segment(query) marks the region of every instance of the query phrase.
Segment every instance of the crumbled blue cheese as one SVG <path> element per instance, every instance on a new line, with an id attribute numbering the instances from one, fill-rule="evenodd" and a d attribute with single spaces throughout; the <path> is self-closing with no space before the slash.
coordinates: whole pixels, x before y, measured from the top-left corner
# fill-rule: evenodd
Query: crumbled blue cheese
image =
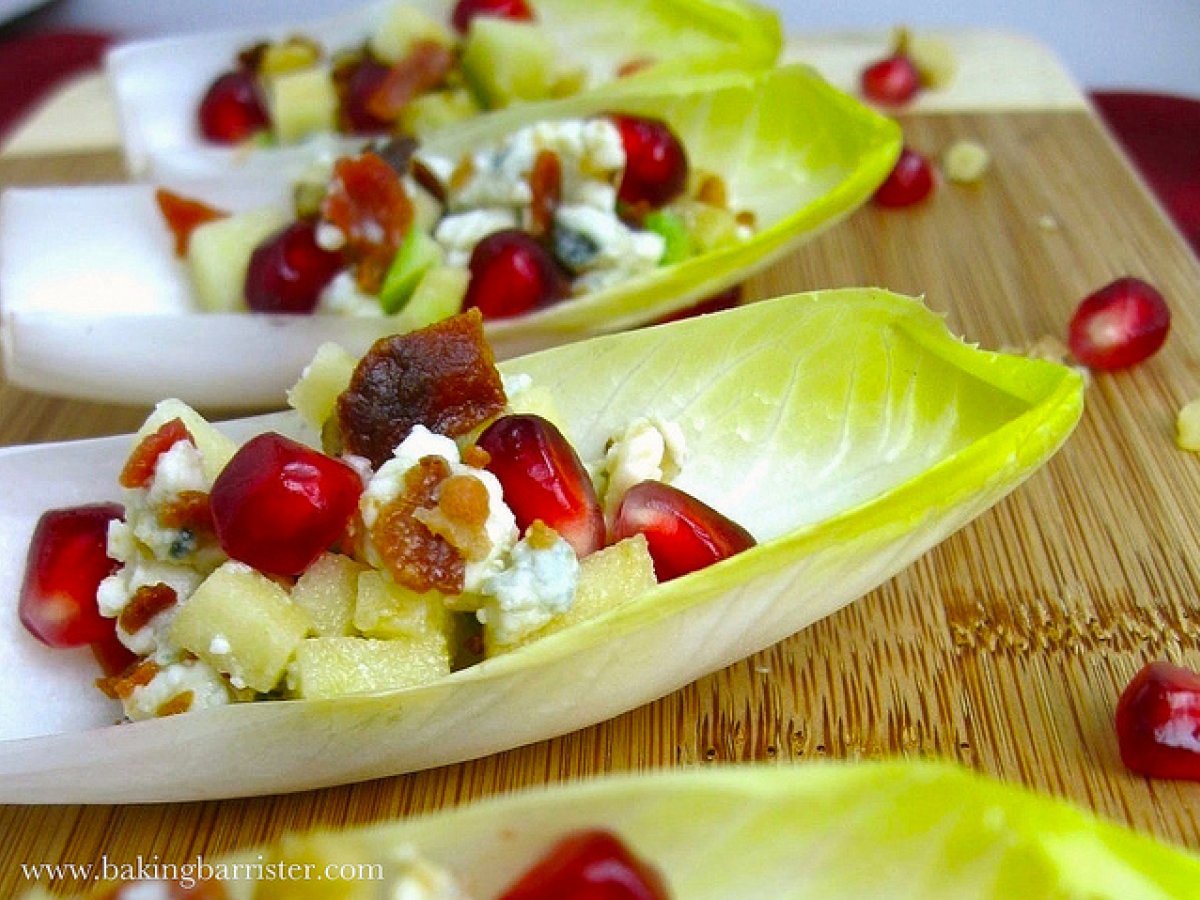
<path id="1" fill-rule="evenodd" d="M 573 603 L 579 576 L 579 561 L 572 547 L 560 537 L 546 548 L 532 546 L 527 539 L 520 540 L 512 549 L 509 566 L 484 580 L 479 590 L 484 597 L 484 605 L 476 613 L 477 619 L 488 627 L 494 640 L 499 644 L 511 644 L 546 625 L 554 617 L 568 611 Z"/>
<path id="2" fill-rule="evenodd" d="M 347 316 L 374 317 L 385 315 L 377 297 L 361 293 L 353 274 L 347 270 L 337 274 L 320 293 L 316 309 L 317 313 L 336 314 Z"/>
<path id="3" fill-rule="evenodd" d="M 614 516 L 622 498 L 629 489 L 641 481 L 650 480 L 668 482 L 677 476 L 686 460 L 687 448 L 683 431 L 677 423 L 657 418 L 642 418 L 634 420 L 611 440 L 601 470 L 607 481 L 603 494 L 605 515 L 610 519 Z"/>
<path id="4" fill-rule="evenodd" d="M 483 529 L 492 547 L 483 559 L 467 561 L 464 574 L 464 591 L 476 592 L 487 577 L 501 569 L 507 552 L 517 540 L 518 532 L 512 510 L 503 502 L 503 490 L 497 478 L 490 472 L 463 464 L 456 444 L 452 439 L 429 431 L 425 426 L 417 425 L 393 453 L 393 458 L 384 463 L 370 480 L 360 500 L 360 509 L 364 523 L 369 530 L 373 526 L 381 510 L 403 493 L 406 473 L 424 458 L 430 456 L 442 457 L 449 465 L 451 475 L 469 475 L 482 483 L 488 494 L 488 516 Z M 382 569 L 381 561 L 373 545 L 368 541 L 366 547 L 368 561 Z"/>
<path id="5" fill-rule="evenodd" d="M 177 602 L 159 613 L 136 632 L 129 633 L 118 624 L 116 631 L 121 642 L 133 652 L 141 656 L 153 656 L 158 660 L 174 658 L 179 652 L 169 642 L 170 627 L 179 606 L 196 589 L 203 577 L 199 571 L 188 566 L 158 561 L 146 555 L 133 546 L 121 532 L 128 530 L 123 522 L 115 521 L 110 524 L 108 551 L 110 556 L 125 564 L 121 568 L 101 581 L 97 591 L 97 603 L 101 615 L 118 619 L 139 588 L 163 584 L 175 591 Z M 125 556 L 126 547 L 133 551 Z"/>
<path id="6" fill-rule="evenodd" d="M 228 685 L 216 671 L 200 660 L 186 660 L 167 665 L 160 669 L 146 685 L 134 688 L 130 696 L 122 701 L 126 716 L 133 721 L 155 718 L 162 705 L 186 692 L 192 693 L 189 711 L 229 704 L 232 698 Z"/>
<path id="7" fill-rule="evenodd" d="M 485 208 L 448 216 L 442 219 L 434 234 L 435 240 L 446 250 L 445 265 L 452 267 L 466 267 L 476 245 L 490 234 L 514 227 L 518 224 L 516 213 L 507 209 Z"/>
<path id="8" fill-rule="evenodd" d="M 628 278 L 655 269 L 665 252 L 665 239 L 655 232 L 632 230 L 614 215 L 583 205 L 563 205 L 556 210 L 554 225 L 556 232 L 562 231 L 583 237 L 595 252 L 574 260 L 573 269 L 585 273 L 603 273 L 607 283 Z"/>

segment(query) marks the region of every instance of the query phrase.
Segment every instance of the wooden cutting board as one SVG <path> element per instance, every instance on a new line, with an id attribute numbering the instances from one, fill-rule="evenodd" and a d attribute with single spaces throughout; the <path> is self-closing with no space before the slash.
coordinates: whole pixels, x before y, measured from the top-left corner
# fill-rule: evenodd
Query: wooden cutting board
<path id="1" fill-rule="evenodd" d="M 1173 447 L 1176 409 L 1200 392 L 1200 267 L 1090 111 L 1079 108 L 1029 112 L 920 112 L 901 117 L 910 145 L 935 155 L 959 137 L 980 141 L 993 153 L 993 167 L 978 186 L 944 184 L 923 207 L 895 212 L 868 207 L 747 284 L 751 299 L 805 289 L 868 284 L 925 296 L 956 331 L 990 348 L 1027 346 L 1047 335 L 1061 336 L 1079 298 L 1120 274 L 1138 274 L 1161 287 L 1175 315 L 1164 351 L 1135 370 L 1094 379 L 1082 423 L 1063 451 L 1014 495 L 879 589 L 800 635 L 653 703 L 593 728 L 473 762 L 391 779 L 285 796 L 162 807 L 0 807 L 0 897 L 25 887 L 19 864 L 146 860 L 183 861 L 267 840 L 288 829 L 361 823 L 445 807 L 512 789 L 602 773 L 752 761 L 780 764 L 895 756 L 952 758 L 986 773 L 1059 796 L 1146 832 L 1200 849 L 1200 785 L 1149 781 L 1126 773 L 1118 758 L 1111 713 L 1123 685 L 1144 662 L 1161 657 L 1200 667 L 1200 459 Z M 122 433 L 135 428 L 146 411 L 35 396 L 0 383 L 0 444 Z M 0 184 L 112 179 L 121 172 L 113 153 L 0 161 Z"/>

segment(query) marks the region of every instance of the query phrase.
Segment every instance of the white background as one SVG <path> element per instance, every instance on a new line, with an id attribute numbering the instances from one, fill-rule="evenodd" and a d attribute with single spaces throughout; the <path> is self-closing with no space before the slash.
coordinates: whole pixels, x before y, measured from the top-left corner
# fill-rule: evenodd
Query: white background
<path id="1" fill-rule="evenodd" d="M 966 25 L 1003 28 L 1033 35 L 1056 50 L 1080 83 L 1089 88 L 1144 88 L 1200 97 L 1200 0 L 1011 0 L 1001 3 L 965 0 L 773 0 L 789 31 L 805 32 L 886 27 L 902 23 L 917 27 Z M 169 32 L 312 17 L 358 4 L 362 0 L 56 0 L 34 19 L 39 26 L 66 25 L 104 29 L 128 36 L 146 36 Z M 596 0 L 597 15 L 603 15 L 603 0 Z"/>

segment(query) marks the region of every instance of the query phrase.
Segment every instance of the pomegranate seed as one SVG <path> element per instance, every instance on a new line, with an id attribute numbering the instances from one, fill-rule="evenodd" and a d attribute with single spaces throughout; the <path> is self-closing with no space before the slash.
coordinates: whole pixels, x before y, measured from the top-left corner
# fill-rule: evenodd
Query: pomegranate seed
<path id="1" fill-rule="evenodd" d="M 1137 673 L 1122 693 L 1116 708 L 1116 728 L 1122 762 L 1132 771 L 1153 777 L 1200 780 L 1200 675 L 1188 669 L 1160 661 L 1148 664 Z"/>
<path id="2" fill-rule="evenodd" d="M 1153 355 L 1164 343 L 1170 326 L 1170 311 L 1161 293 L 1145 281 L 1132 277 L 1124 277 L 1114 281 L 1085 298 L 1078 307 L 1070 323 L 1068 340 L 1071 351 L 1078 361 L 1094 369 L 1113 370 L 1132 366 Z"/>
<path id="3" fill-rule="evenodd" d="M 612 833 L 599 830 L 590 830 L 569 835 L 560 841 L 513 885 L 501 895 L 500 900 L 667 900 L 669 894 L 661 875 L 650 865 L 637 857 Z"/>
<path id="4" fill-rule="evenodd" d="M 316 227 L 313 222 L 301 220 L 294 223 L 268 238 L 254 250 L 249 263 L 245 285 L 245 296 L 250 310 L 263 313 L 306 314 L 315 310 L 321 292 L 343 267 L 342 254 L 321 248 L 316 241 Z"/>
<path id="5" fill-rule="evenodd" d="M 362 491 L 362 481 L 352 467 L 274 432 L 256 436 L 239 449 L 219 475 L 211 493 L 211 505 L 217 536 L 223 549 L 231 557 L 268 574 L 288 576 L 299 574 L 342 537 Z"/>
<path id="6" fill-rule="evenodd" d="M 505 229 L 487 236 L 475 246 L 469 264 L 471 276 L 463 308 L 477 307 L 486 319 L 497 319 L 511 317 L 550 305 L 568 295 L 569 285 L 566 277 L 550 253 L 530 235 L 517 229 Z"/>
<path id="7" fill-rule="evenodd" d="M 861 91 L 868 100 L 879 104 L 898 106 L 908 102 L 917 94 L 921 82 L 919 73 L 913 61 L 906 55 L 898 54 L 880 60 L 869 66 L 861 74 Z"/>
<path id="8" fill-rule="evenodd" d="M 249 71 L 239 70 L 225 73 L 218 77 L 209 88 L 201 101 L 198 111 L 198 122 L 202 135 L 210 141 L 226 144 L 236 144 L 253 136 L 256 132 L 270 127 L 270 121 L 256 77 Z"/>
<path id="9" fill-rule="evenodd" d="M 106 552 L 108 524 L 124 515 L 121 505 L 105 503 L 47 511 L 40 518 L 31 540 L 19 602 L 19 617 L 26 629 L 41 642 L 52 647 L 76 647 L 103 642 L 115 634 L 115 621 L 99 615 L 96 594 L 100 582 L 119 568 L 119 563 L 109 558 Z"/>
<path id="10" fill-rule="evenodd" d="M 505 501 L 513 511 L 518 527 L 524 532 L 537 518 L 556 531 L 583 557 L 603 546 L 605 534 L 603 513 L 588 473 L 572 447 L 554 424 L 536 415 L 522 414 L 500 417 L 481 434 L 477 444 L 491 456 L 486 466 L 501 483 Z"/>
<path id="11" fill-rule="evenodd" d="M 452 13 L 452 23 L 458 32 L 464 34 L 468 31 L 471 20 L 478 16 L 491 16 L 523 21 L 532 21 L 535 17 L 525 0 L 459 0 Z"/>
<path id="12" fill-rule="evenodd" d="M 618 198 L 624 203 L 635 206 L 648 205 L 655 208 L 664 205 L 682 192 L 687 182 L 688 162 L 682 143 L 667 124 L 661 120 L 615 114 L 612 119 L 619 130 L 626 155 L 626 166 L 618 191 Z"/>
<path id="13" fill-rule="evenodd" d="M 873 199 L 879 205 L 892 208 L 909 206 L 920 202 L 928 197 L 934 189 L 935 181 L 932 165 L 925 157 L 905 146 L 892 171 L 877 190 Z"/>
<path id="14" fill-rule="evenodd" d="M 140 658 L 122 643 L 114 630 L 109 634 L 91 644 L 91 649 L 95 658 L 103 673 L 107 676 L 116 676 L 130 668 Z"/>
<path id="15" fill-rule="evenodd" d="M 370 111 L 369 102 L 384 82 L 390 71 L 389 67 L 373 59 L 365 58 L 354 65 L 350 72 L 346 75 L 340 98 L 340 123 L 344 131 L 356 134 L 367 134 L 391 131 L 391 122 L 377 116 Z"/>
<path id="16" fill-rule="evenodd" d="M 159 456 L 171 449 L 178 441 L 191 441 L 192 438 L 181 418 L 175 418 L 166 422 L 155 431 L 143 438 L 130 454 L 118 478 L 119 484 L 123 487 L 132 489 L 146 487 L 153 477 Z"/>
<path id="17" fill-rule="evenodd" d="M 689 318 L 733 308 L 739 305 L 743 294 L 741 284 L 735 286 L 690 306 L 658 319 L 654 324 L 664 324 Z"/>
<path id="18" fill-rule="evenodd" d="M 664 582 L 704 568 L 754 546 L 755 538 L 739 525 L 685 492 L 657 481 L 643 481 L 631 488 L 621 500 L 613 527 L 613 540 L 618 541 L 638 533 L 646 535 L 658 582 Z"/>

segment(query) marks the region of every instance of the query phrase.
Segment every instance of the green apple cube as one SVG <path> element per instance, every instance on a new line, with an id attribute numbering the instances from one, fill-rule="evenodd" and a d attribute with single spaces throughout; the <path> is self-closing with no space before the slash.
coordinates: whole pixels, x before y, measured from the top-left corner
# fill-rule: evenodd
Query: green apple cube
<path id="1" fill-rule="evenodd" d="M 440 44 L 448 48 L 454 48 L 455 38 L 448 28 L 427 14 L 403 2 L 393 5 L 380 25 L 367 41 L 372 54 L 383 63 L 393 65 L 408 56 L 414 42 L 427 41 Z"/>
<path id="2" fill-rule="evenodd" d="M 287 211 L 275 208 L 261 208 L 205 223 L 197 228 L 190 237 L 187 259 L 190 277 L 199 308 L 209 312 L 246 311 L 245 281 L 251 255 L 260 243 L 289 223 Z"/>
<path id="3" fill-rule="evenodd" d="M 678 214 L 663 210 L 659 210 L 646 215 L 644 222 L 645 227 L 663 237 L 665 242 L 665 249 L 659 265 L 671 265 L 689 258 L 693 255 L 692 238 L 682 217 Z"/>
<path id="4" fill-rule="evenodd" d="M 442 678 L 450 673 L 450 659 L 447 653 L 434 652 L 430 646 L 422 641 L 405 639 L 385 640 L 350 637 L 320 637 L 302 641 L 297 649 L 289 680 L 297 696 L 306 699 L 325 699 L 353 694 L 396 690 L 415 686 Z"/>
<path id="5" fill-rule="evenodd" d="M 638 534 L 589 555 L 580 561 L 580 572 L 574 600 L 570 609 L 565 613 L 552 619 L 547 625 L 514 643 L 500 644 L 495 641 L 492 629 L 485 625 L 484 631 L 485 653 L 488 657 L 512 650 L 592 618 L 608 610 L 619 606 L 649 591 L 656 585 L 653 563 L 645 536 Z"/>
<path id="6" fill-rule="evenodd" d="M 353 622 L 358 631 L 367 636 L 388 639 L 404 639 L 427 642 L 431 648 L 439 648 L 448 655 L 449 614 L 442 595 L 436 592 L 419 593 L 394 583 L 378 571 L 370 570 L 360 573 Z"/>
<path id="7" fill-rule="evenodd" d="M 347 556 L 326 552 L 299 577 L 291 593 L 292 602 L 307 613 L 312 623 L 313 631 L 320 637 L 346 636 L 354 633 L 353 618 L 359 578 L 365 567 Z"/>
<path id="8" fill-rule="evenodd" d="M 209 482 L 213 481 L 238 449 L 235 442 L 220 432 L 188 405 L 177 399 L 169 399 L 159 402 L 136 434 L 134 440 L 135 446 L 166 423 L 177 418 L 183 422 L 201 455 L 205 477 Z"/>
<path id="9" fill-rule="evenodd" d="M 404 107 L 399 120 L 402 130 L 419 138 L 426 136 L 446 127 L 474 117 L 482 110 L 471 91 L 460 88 L 432 92 L 416 97 Z"/>
<path id="10" fill-rule="evenodd" d="M 171 626 L 171 640 L 177 646 L 193 654 L 230 678 L 235 687 L 248 687 L 260 693 L 269 692 L 279 683 L 297 647 L 309 632 L 311 624 L 307 613 L 291 601 L 285 589 L 264 575 L 241 563 L 230 561 L 217 568 L 181 606 Z"/>
<path id="11" fill-rule="evenodd" d="M 426 271 L 399 315 L 402 330 L 410 330 L 425 327 L 460 312 L 470 279 L 469 271 L 461 268 L 434 266 Z"/>
<path id="12" fill-rule="evenodd" d="M 338 100 L 330 70 L 323 65 L 294 71 L 285 72 L 267 79 L 267 103 L 275 136 L 282 143 L 296 142 L 310 134 L 334 130 Z"/>
<path id="13" fill-rule="evenodd" d="M 415 222 L 409 229 L 387 272 L 379 296 L 380 303 L 385 313 L 390 315 L 399 312 L 411 298 L 426 272 L 441 263 L 443 254 L 440 245 Z"/>
<path id="14" fill-rule="evenodd" d="M 681 218 L 693 246 L 698 253 L 705 253 L 738 240 L 738 225 L 734 213 L 724 208 L 694 200 L 684 200 L 674 204 L 670 210 Z"/>
<path id="15" fill-rule="evenodd" d="M 334 412 L 338 396 L 348 387 L 358 360 L 338 344 L 328 342 L 319 346 L 313 360 L 306 366 L 299 379 L 287 393 L 288 402 L 310 426 L 319 431 Z"/>
<path id="16" fill-rule="evenodd" d="M 538 24 L 512 21 L 494 17 L 477 17 L 472 20 L 462 58 L 462 64 L 467 78 L 487 107 L 492 108 L 504 106 L 514 102 L 548 99 L 554 93 L 556 52 L 553 43 Z"/>

